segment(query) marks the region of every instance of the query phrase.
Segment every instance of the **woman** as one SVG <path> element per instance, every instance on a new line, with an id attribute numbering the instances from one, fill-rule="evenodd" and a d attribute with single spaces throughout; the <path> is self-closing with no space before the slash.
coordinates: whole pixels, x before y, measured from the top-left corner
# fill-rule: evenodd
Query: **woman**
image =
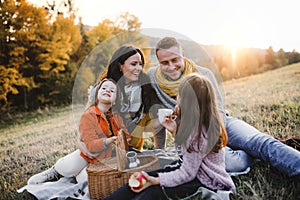
<path id="1" fill-rule="evenodd" d="M 28 181 L 28 185 L 41 183 L 56 180 L 62 177 L 76 177 L 78 182 L 87 180 L 87 174 L 85 168 L 89 163 L 106 158 L 111 157 L 112 153 L 112 143 L 115 142 L 119 130 L 122 129 L 126 131 L 126 129 L 121 118 L 116 110 L 120 106 L 116 103 L 116 99 L 120 98 L 120 93 L 115 82 L 111 79 L 104 79 L 95 87 L 94 100 L 95 100 L 92 104 L 83 114 L 80 119 L 79 126 L 79 133 L 80 131 L 78 150 L 75 151 L 58 160 L 53 167 L 45 171 L 31 177 Z M 128 139 L 130 137 L 128 133 L 127 135 Z"/>
<path id="2" fill-rule="evenodd" d="M 225 128 L 218 111 L 216 95 L 211 82 L 205 77 L 197 73 L 193 73 L 185 77 L 180 83 L 177 98 L 177 103 L 174 114 L 178 116 L 176 122 L 173 116 L 166 116 L 165 120 L 162 124 L 175 138 L 175 143 L 181 150 L 181 162 L 160 170 L 147 173 L 142 172 L 147 182 L 143 187 L 139 189 L 131 188 L 126 184 L 108 197 L 106 199 L 151 199 L 173 199 L 184 198 L 193 194 L 202 186 L 214 191 L 221 190 L 227 190 L 235 193 L 235 186 L 230 176 L 225 169 L 225 147 L 227 143 L 227 136 Z"/>
<path id="3" fill-rule="evenodd" d="M 157 120 L 157 109 L 161 107 L 161 103 L 151 84 L 148 76 L 143 71 L 143 67 L 145 63 L 144 56 L 140 49 L 127 45 L 123 45 L 114 52 L 107 68 L 101 78 L 110 78 L 116 81 L 120 89 L 123 96 L 121 103 L 120 113 L 127 129 L 131 135 L 131 140 L 130 144 L 137 150 L 142 150 L 143 144 L 143 132 L 148 131 L 153 132 L 155 137 L 155 132 L 161 127 Z M 164 144 L 155 144 L 155 148 L 164 147 Z M 91 92 L 93 94 L 93 88 Z"/>

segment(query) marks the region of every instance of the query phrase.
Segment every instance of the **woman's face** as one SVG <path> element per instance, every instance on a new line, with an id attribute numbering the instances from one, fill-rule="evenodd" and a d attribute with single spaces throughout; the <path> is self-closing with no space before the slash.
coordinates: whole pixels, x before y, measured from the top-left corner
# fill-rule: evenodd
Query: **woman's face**
<path id="1" fill-rule="evenodd" d="M 99 103 L 107 104 L 111 104 L 115 103 L 117 94 L 117 88 L 115 84 L 111 81 L 105 81 L 101 86 L 99 89 L 97 99 L 98 97 Z"/>
<path id="2" fill-rule="evenodd" d="M 123 74 L 125 79 L 125 83 L 129 83 L 135 81 L 137 81 L 142 70 L 143 65 L 142 61 L 141 56 L 138 52 L 127 59 L 120 67 L 121 70 Z"/>

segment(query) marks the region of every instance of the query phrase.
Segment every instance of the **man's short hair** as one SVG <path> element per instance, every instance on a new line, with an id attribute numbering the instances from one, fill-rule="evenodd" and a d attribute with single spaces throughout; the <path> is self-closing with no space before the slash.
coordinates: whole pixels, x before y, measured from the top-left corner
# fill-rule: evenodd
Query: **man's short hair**
<path id="1" fill-rule="evenodd" d="M 177 48 L 181 49 L 181 46 L 177 39 L 173 37 L 165 37 L 160 40 L 158 42 L 156 46 L 156 48 L 155 52 L 157 53 L 158 50 L 163 49 L 168 49 L 174 46 L 179 47 Z"/>

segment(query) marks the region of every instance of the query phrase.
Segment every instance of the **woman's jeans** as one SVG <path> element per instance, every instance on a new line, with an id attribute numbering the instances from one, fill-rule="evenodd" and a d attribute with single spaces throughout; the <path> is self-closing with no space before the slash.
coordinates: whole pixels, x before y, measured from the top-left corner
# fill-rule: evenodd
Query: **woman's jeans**
<path id="1" fill-rule="evenodd" d="M 300 174 L 300 152 L 284 144 L 270 135 L 262 133 L 253 127 L 241 120 L 231 117 L 227 117 L 226 122 L 226 128 L 228 136 L 228 145 L 234 152 L 226 151 L 226 155 L 229 156 L 226 161 L 226 168 L 231 168 L 232 171 L 235 171 L 234 167 L 239 167 L 237 166 L 230 166 L 231 162 L 233 165 L 236 159 L 237 160 L 245 165 L 244 168 L 247 164 L 251 165 L 251 158 L 242 152 L 242 151 L 235 155 L 235 150 L 242 150 L 252 157 L 257 158 L 264 161 L 269 163 L 280 171 L 288 175 L 288 176 L 292 176 Z M 232 156 L 229 154 L 232 153 Z"/>

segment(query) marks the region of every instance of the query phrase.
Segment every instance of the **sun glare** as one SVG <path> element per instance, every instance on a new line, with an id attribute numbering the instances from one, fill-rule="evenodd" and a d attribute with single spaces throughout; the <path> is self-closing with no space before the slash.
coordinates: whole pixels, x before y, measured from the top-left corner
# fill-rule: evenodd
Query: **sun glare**
<path id="1" fill-rule="evenodd" d="M 236 66 L 237 60 L 237 56 L 238 50 L 240 47 L 236 45 L 226 45 L 226 46 L 228 49 L 231 55 L 231 59 L 232 67 L 235 68 Z"/>

